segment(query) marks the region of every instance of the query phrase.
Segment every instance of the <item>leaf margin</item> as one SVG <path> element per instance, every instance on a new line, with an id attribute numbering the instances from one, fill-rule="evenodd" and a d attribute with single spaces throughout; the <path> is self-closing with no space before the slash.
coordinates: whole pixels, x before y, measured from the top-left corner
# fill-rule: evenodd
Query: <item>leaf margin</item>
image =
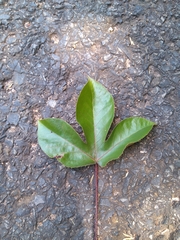
<path id="1" fill-rule="evenodd" d="M 127 144 L 125 144 L 125 145 L 119 154 L 118 155 L 120 156 L 116 156 L 110 160 L 106 161 L 104 162 L 106 163 L 102 163 L 103 161 L 101 157 L 100 161 L 98 158 L 98 162 L 99 166 L 104 167 L 110 162 L 121 157 L 127 147 L 131 145 L 140 141 L 146 137 L 155 125 L 157 125 L 156 123 L 149 120 L 145 118 L 136 116 L 134 117 L 130 117 L 123 120 L 118 123 L 115 127 L 110 134 L 109 138 L 106 140 L 105 144 L 108 145 L 108 141 L 110 141 L 113 135 L 116 130 L 121 125 L 125 122 L 131 120 L 141 120 L 145 122 L 151 124 L 148 126 L 149 128 L 145 134 L 144 134 L 135 141 L 132 141 Z M 143 129 L 138 130 L 140 131 Z M 137 133 L 132 133 L 135 134 Z"/>
<path id="2" fill-rule="evenodd" d="M 77 167 L 85 166 L 95 164 L 95 162 L 94 161 L 90 161 L 90 159 L 93 159 L 84 151 L 85 147 L 87 150 L 87 145 L 84 143 L 82 139 L 72 126 L 65 121 L 61 119 L 55 118 L 47 118 L 38 121 L 38 142 L 41 148 L 45 154 L 51 158 L 55 158 L 60 162 L 64 164 L 65 166 L 74 168 Z M 55 122 L 59 124 L 61 123 L 63 124 L 72 131 L 72 133 L 76 135 L 78 142 L 79 140 L 79 144 L 82 144 L 82 149 L 77 146 L 73 143 L 70 143 L 71 147 L 75 149 L 76 148 L 78 148 L 79 152 L 79 154 L 86 156 L 87 158 L 84 165 L 82 164 L 76 164 L 76 162 L 74 162 L 74 165 L 70 166 L 68 163 L 68 166 L 66 165 L 64 161 L 66 157 L 71 151 L 63 152 L 59 150 L 63 148 L 61 146 L 58 150 L 58 147 L 56 145 L 58 144 L 54 142 L 54 145 L 53 147 L 53 142 L 51 140 L 49 144 L 49 135 L 45 135 L 48 134 L 54 135 L 52 134 L 54 134 L 58 136 L 57 138 L 61 138 L 63 137 L 57 134 L 58 133 L 53 132 L 52 126 L 51 124 L 51 128 L 49 128 L 42 123 L 46 122 L 49 124 L 50 123 Z M 52 149 L 51 151 L 50 148 L 54 148 L 55 149 L 54 153 L 51 153 Z M 89 164 L 87 164 L 87 159 L 89 159 Z M 56 136 L 51 136 L 55 138 L 55 142 L 56 141 L 58 140 L 54 137 Z M 63 140 L 67 141 L 68 140 L 63 138 Z M 43 137 L 41 139 L 41 136 L 45 136 Z"/>
<path id="3" fill-rule="evenodd" d="M 120 125 L 125 121 L 129 119 L 142 119 L 151 123 L 151 125 L 148 130 L 146 134 L 145 134 L 137 140 L 129 143 L 125 145 L 120 153 L 114 157 L 109 160 L 103 160 L 103 156 L 107 154 L 103 154 L 102 157 L 93 157 L 92 152 L 86 152 L 91 150 L 88 148 L 88 144 L 84 142 L 80 136 L 75 130 L 72 126 L 65 121 L 61 119 L 55 118 L 49 118 L 43 119 L 38 121 L 38 142 L 41 148 L 48 156 L 54 158 L 55 156 L 57 160 L 67 167 L 73 168 L 86 166 L 98 163 L 99 166 L 104 167 L 110 162 L 116 159 L 120 158 L 126 148 L 130 145 L 134 143 L 138 142 L 147 136 L 150 131 L 152 130 L 153 126 L 157 125 L 156 123 L 141 117 L 132 117 L 125 119 L 117 124 L 114 129 L 110 132 L 108 139 L 105 138 L 104 142 L 102 144 L 102 151 L 104 151 L 103 147 L 105 149 L 108 144 L 109 140 L 118 127 Z M 53 120 L 51 119 L 55 119 L 60 121 L 67 125 L 74 133 L 78 139 L 83 145 L 83 148 L 86 150 L 78 149 L 83 152 L 82 153 L 86 155 L 86 157 L 92 159 L 88 162 L 87 158 L 85 162 L 86 163 L 81 162 L 80 164 L 77 164 L 77 162 L 73 164 L 66 163 L 69 161 L 65 161 L 65 158 L 72 152 L 68 151 L 63 154 L 49 155 L 44 150 L 40 143 L 39 132 L 39 123 L 40 123 L 45 120 Z M 106 138 L 108 134 L 113 121 L 114 117 L 115 110 L 114 99 L 110 92 L 109 92 L 107 88 L 97 81 L 89 77 L 88 81 L 81 91 L 82 92 L 86 85 L 87 87 L 88 83 L 96 83 L 102 88 L 107 91 L 107 93 L 111 96 L 112 100 L 112 105 L 113 109 L 111 118 L 112 118 L 109 128 L 106 133 Z M 77 108 L 78 102 L 80 98 L 81 92 L 76 103 L 76 119 L 78 123 L 79 123 L 83 130 L 84 131 L 83 127 L 79 121 L 78 121 L 77 114 Z M 75 150 L 74 153 L 76 153 Z M 61 157 L 58 156 L 61 155 Z"/>

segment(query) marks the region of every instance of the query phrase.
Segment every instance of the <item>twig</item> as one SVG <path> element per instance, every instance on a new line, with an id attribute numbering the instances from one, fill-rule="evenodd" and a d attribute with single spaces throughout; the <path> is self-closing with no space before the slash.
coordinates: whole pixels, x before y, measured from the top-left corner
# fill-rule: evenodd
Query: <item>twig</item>
<path id="1" fill-rule="evenodd" d="M 98 165 L 96 162 L 95 167 L 95 216 L 94 220 L 95 218 L 94 225 L 94 240 L 98 240 Z"/>

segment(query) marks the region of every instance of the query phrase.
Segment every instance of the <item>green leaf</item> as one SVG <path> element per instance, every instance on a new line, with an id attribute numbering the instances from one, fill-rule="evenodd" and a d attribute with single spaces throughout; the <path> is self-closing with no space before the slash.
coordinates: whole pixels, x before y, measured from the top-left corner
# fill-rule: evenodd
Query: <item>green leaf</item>
<path id="1" fill-rule="evenodd" d="M 88 153 L 88 146 L 82 141 L 80 137 L 72 127 L 64 121 L 60 119 L 53 118 L 49 118 L 49 119 L 40 120 L 38 123 L 38 136 L 39 144 L 44 152 L 50 157 L 55 157 L 63 164 L 68 167 L 77 167 L 84 166 L 92 164 L 94 164 L 94 160 L 92 158 Z"/>
<path id="2" fill-rule="evenodd" d="M 132 117 L 127 119 L 126 119 L 119 123 L 115 128 L 111 134 L 108 140 L 105 142 L 103 150 L 104 150 L 103 154 L 101 156 L 98 161 L 99 165 L 103 167 L 110 161 L 114 159 L 116 159 L 122 154 L 126 147 L 134 143 L 139 141 L 147 135 L 151 130 L 155 123 L 152 122 L 143 118 L 137 117 Z"/>
<path id="3" fill-rule="evenodd" d="M 104 143 L 109 129 L 113 120 L 114 116 L 114 101 L 110 93 L 99 83 L 90 78 L 88 82 L 85 86 L 80 95 L 77 103 L 76 116 L 77 120 L 82 127 L 85 134 L 86 140 L 93 159 L 97 160 L 101 154 L 101 148 Z"/>
<path id="4" fill-rule="evenodd" d="M 124 120 L 117 125 L 112 132 L 109 138 L 106 141 L 106 138 L 114 117 L 114 101 L 111 94 L 99 83 L 93 79 L 89 78 L 87 83 L 84 87 L 79 96 L 76 109 L 76 118 L 83 130 L 86 138 L 86 142 L 83 142 L 81 138 L 71 126 L 63 120 L 54 118 L 45 119 L 38 121 L 38 142 L 44 152 L 50 157 L 55 157 L 64 165 L 72 168 L 90 165 L 97 163 L 103 168 L 109 162 L 120 157 L 126 147 L 134 143 L 139 141 L 147 135 L 155 124 L 155 123 L 140 117 L 132 117 Z"/>

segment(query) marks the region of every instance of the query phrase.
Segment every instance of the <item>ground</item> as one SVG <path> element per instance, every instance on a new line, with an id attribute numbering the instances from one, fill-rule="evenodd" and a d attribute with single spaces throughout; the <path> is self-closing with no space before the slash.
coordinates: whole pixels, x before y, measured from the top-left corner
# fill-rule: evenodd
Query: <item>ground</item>
<path id="1" fill-rule="evenodd" d="M 119 1 L 115 0 L 106 1 L 102 0 L 38 0 L 34 1 L 20 0 L 0 0 L 0 116 L 1 120 L 0 131 L 0 239 L 7 240 L 15 239 L 30 240 L 92 240 L 94 228 L 94 166 L 81 168 L 73 170 L 63 166 L 54 159 L 48 158 L 41 150 L 37 142 L 37 121 L 42 118 L 53 117 L 61 118 L 70 123 L 81 135 L 82 131 L 75 119 L 76 100 L 89 75 L 100 82 L 110 91 L 114 98 L 116 107 L 116 111 L 114 123 L 130 116 L 142 116 L 158 124 L 148 136 L 140 142 L 128 148 L 118 160 L 110 163 L 104 168 L 99 170 L 99 240 L 121 240 L 125 239 L 140 240 L 180 240 L 180 234 L 180 145 L 180 53 L 180 5 L 178 0 L 128 0 Z"/>

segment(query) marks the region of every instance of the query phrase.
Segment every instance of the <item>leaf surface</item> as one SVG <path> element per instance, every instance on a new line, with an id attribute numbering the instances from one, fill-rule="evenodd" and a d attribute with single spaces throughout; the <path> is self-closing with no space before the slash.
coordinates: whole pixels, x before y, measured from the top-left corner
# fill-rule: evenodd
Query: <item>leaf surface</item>
<path id="1" fill-rule="evenodd" d="M 127 146 L 139 141 L 147 135 L 151 130 L 155 123 L 140 117 L 131 117 L 120 122 L 114 129 L 106 141 L 106 137 L 112 123 L 114 116 L 114 101 L 111 94 L 99 83 L 93 79 L 89 78 L 87 83 L 84 87 L 79 96 L 76 108 L 76 118 L 83 130 L 86 138 L 86 142 L 83 142 L 82 140 L 75 130 L 66 122 L 60 119 L 52 118 L 39 120 L 38 125 L 38 142 L 43 151 L 50 157 L 55 157 L 64 165 L 72 168 L 90 165 L 97 163 L 102 167 L 106 166 L 107 163 L 119 157 Z"/>
<path id="2" fill-rule="evenodd" d="M 155 123 L 152 122 L 143 118 L 137 117 L 132 117 L 124 120 L 119 123 L 112 132 L 108 140 L 105 142 L 104 147 L 104 151 L 103 155 L 99 158 L 98 162 L 101 167 L 103 167 L 110 161 L 117 158 L 122 154 L 126 147 L 134 143 L 139 141 L 147 135 L 151 130 Z"/>
<path id="3" fill-rule="evenodd" d="M 99 83 L 89 78 L 89 80 L 80 94 L 77 104 L 76 112 L 76 116 L 77 120 L 82 127 L 85 134 L 86 140 L 90 150 L 91 154 L 96 161 L 101 154 L 101 149 L 106 137 L 114 117 L 114 101 L 110 93 Z"/>
<path id="4" fill-rule="evenodd" d="M 74 167 L 72 168 L 83 166 L 94 164 L 94 161 L 90 155 L 88 155 L 88 149 L 87 144 L 84 143 L 80 137 L 72 127 L 64 121 L 60 119 L 52 118 L 48 118 L 50 119 L 44 119 L 39 121 L 38 124 L 38 138 L 39 144 L 42 150 L 50 157 L 55 157 L 63 164 L 68 167 Z"/>

